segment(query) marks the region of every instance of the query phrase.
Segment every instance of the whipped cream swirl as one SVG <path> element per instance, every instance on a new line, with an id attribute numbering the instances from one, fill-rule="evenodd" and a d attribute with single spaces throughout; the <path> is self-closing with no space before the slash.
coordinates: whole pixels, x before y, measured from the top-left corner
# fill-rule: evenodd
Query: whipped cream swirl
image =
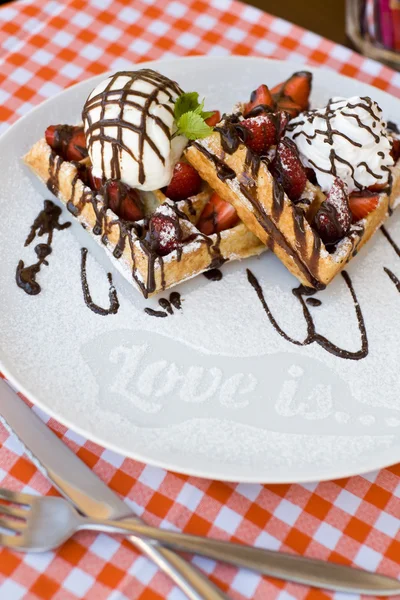
<path id="1" fill-rule="evenodd" d="M 309 111 L 301 114 L 289 123 L 287 134 L 295 143 L 299 151 L 301 160 L 304 166 L 312 168 L 315 172 L 319 185 L 325 193 L 330 190 L 336 177 L 340 178 L 345 183 L 348 193 L 378 184 L 385 185 L 389 182 L 389 167 L 393 166 L 394 162 L 390 154 L 391 142 L 386 129 L 386 124 L 382 119 L 380 106 L 368 97 L 357 97 L 331 99 L 326 107 Z"/>
<path id="2" fill-rule="evenodd" d="M 173 136 L 176 130 L 174 119 L 174 103 L 182 91 L 176 83 L 159 73 L 149 69 L 142 69 L 134 72 L 119 72 L 99 84 L 89 96 L 83 110 L 83 119 L 88 150 L 93 168 L 93 175 L 98 178 L 117 179 L 132 187 L 147 191 L 151 191 L 164 187 L 170 182 L 175 164 L 181 155 L 188 140 L 183 136 Z"/>

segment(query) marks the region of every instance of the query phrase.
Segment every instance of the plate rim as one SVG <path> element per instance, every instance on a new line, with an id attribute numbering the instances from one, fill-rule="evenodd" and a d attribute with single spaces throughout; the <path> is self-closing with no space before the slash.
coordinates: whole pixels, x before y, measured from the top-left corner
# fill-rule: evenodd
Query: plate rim
<path id="1" fill-rule="evenodd" d="M 4 375 L 6 383 L 17 393 L 22 395 L 30 402 L 41 410 L 47 415 L 84 438 L 95 443 L 101 447 L 112 451 L 122 456 L 147 464 L 189 476 L 228 482 L 240 482 L 253 484 L 283 484 L 308 483 L 318 481 L 326 481 L 350 477 L 393 466 L 399 462 L 400 457 L 388 463 L 389 453 L 393 454 L 393 446 L 380 454 L 375 464 L 370 459 L 368 464 L 354 471 L 354 467 L 348 471 L 344 469 L 325 475 L 318 475 L 317 479 L 304 476 L 288 479 L 287 476 L 269 478 L 264 475 L 258 476 L 254 474 L 240 475 L 240 479 L 235 480 L 219 472 L 217 467 L 217 473 L 198 468 L 192 469 L 175 465 L 169 462 L 143 456 L 140 452 L 123 450 L 113 443 L 105 441 L 83 428 L 60 415 L 46 404 L 42 403 L 35 394 L 31 393 L 24 384 L 19 383 L 18 379 L 4 363 L 1 355 L 6 356 L 6 352 L 0 348 L 0 372 Z M 260 62 L 278 64 L 284 64 L 296 70 L 308 69 L 314 73 L 321 72 L 331 72 L 337 77 L 346 79 L 354 82 L 354 78 L 349 77 L 325 66 L 315 66 L 300 62 L 257 56 L 250 56 L 232 55 L 216 57 L 197 55 L 137 62 L 132 63 L 132 67 L 144 68 L 153 66 L 158 69 L 163 65 L 187 62 L 209 62 L 221 61 Z M 10 127 L 0 135 L 0 145 L 16 125 L 31 119 L 35 112 L 42 109 L 44 105 L 53 102 L 65 93 L 91 81 L 96 81 L 110 75 L 115 72 L 108 70 L 101 73 L 87 78 L 63 89 L 34 107 L 21 117 L 12 123 Z M 400 99 L 379 88 L 374 88 L 380 93 L 398 101 L 400 106 Z M 370 83 L 360 82 L 363 86 L 374 87 Z M 239 471 L 247 469 L 244 464 Z"/>

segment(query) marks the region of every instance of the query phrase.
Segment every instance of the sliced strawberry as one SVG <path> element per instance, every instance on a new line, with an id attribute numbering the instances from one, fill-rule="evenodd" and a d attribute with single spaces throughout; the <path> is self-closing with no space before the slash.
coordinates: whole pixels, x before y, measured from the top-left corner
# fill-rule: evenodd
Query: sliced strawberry
<path id="1" fill-rule="evenodd" d="M 350 227 L 352 220 L 352 216 L 349 205 L 349 200 L 344 182 L 338 178 L 336 178 L 325 200 L 322 204 L 315 217 L 315 226 L 325 244 L 331 244 L 335 243 L 344 237 L 347 233 Z"/>
<path id="2" fill-rule="evenodd" d="M 175 201 L 180 201 L 195 195 L 201 191 L 202 181 L 199 174 L 192 166 L 185 162 L 180 161 L 176 163 L 171 181 L 164 191 L 167 197 Z"/>
<path id="3" fill-rule="evenodd" d="M 271 94 L 268 87 L 264 83 L 251 93 L 250 100 L 245 106 L 244 113 L 245 117 L 251 110 L 260 105 L 272 110 L 275 108 L 275 103 Z"/>
<path id="4" fill-rule="evenodd" d="M 86 141 L 83 127 L 64 125 L 52 125 L 47 128 L 45 132 L 45 138 L 50 147 L 59 155 L 67 161 L 79 161 L 87 157 Z"/>
<path id="5" fill-rule="evenodd" d="M 128 221 L 137 221 L 144 217 L 142 202 L 138 192 L 118 180 L 108 180 L 102 187 L 101 192 L 103 195 L 107 206 L 121 218 Z"/>
<path id="6" fill-rule="evenodd" d="M 393 158 L 394 162 L 396 162 L 399 160 L 400 156 L 400 139 L 396 138 L 393 138 L 392 141 L 391 155 Z"/>
<path id="7" fill-rule="evenodd" d="M 287 112 L 290 116 L 292 118 L 293 118 L 299 115 L 299 114 L 302 110 L 301 106 L 292 100 L 291 98 L 284 96 L 277 101 L 277 105 L 279 109 L 279 110 Z"/>
<path id="8" fill-rule="evenodd" d="M 272 115 L 266 114 L 249 118 L 240 121 L 240 125 L 244 127 L 249 131 L 249 135 L 246 136 L 245 142 L 248 147 L 256 153 L 260 155 L 266 154 L 269 148 L 277 143 L 277 137 L 278 135 L 276 127 L 276 121 Z"/>
<path id="9" fill-rule="evenodd" d="M 283 187 L 289 198 L 294 201 L 299 200 L 307 182 L 307 176 L 306 171 L 300 160 L 296 145 L 288 138 L 282 138 L 277 147 L 276 154 L 273 161 L 270 166 L 271 173 Z"/>
<path id="10" fill-rule="evenodd" d="M 178 220 L 171 217 L 171 216 L 160 214 L 156 214 L 151 217 L 149 224 L 149 230 L 146 238 L 155 252 L 161 256 L 164 256 L 176 249 L 181 245 L 181 233 Z"/>
<path id="11" fill-rule="evenodd" d="M 205 235 L 210 235 L 230 228 L 234 226 L 239 222 L 239 218 L 233 206 L 221 198 L 218 194 L 214 192 L 203 210 L 196 227 Z"/>
<path id="12" fill-rule="evenodd" d="M 379 202 L 379 195 L 365 191 L 363 192 L 355 193 L 350 196 L 349 200 L 349 204 L 353 219 L 353 222 L 356 222 L 366 217 L 370 213 L 375 210 Z"/>
<path id="13" fill-rule="evenodd" d="M 205 118 L 205 123 L 211 127 L 214 127 L 221 119 L 220 111 L 216 110 L 211 116 L 206 119 Z"/>
<path id="14" fill-rule="evenodd" d="M 94 191 L 100 191 L 100 190 L 103 185 L 104 181 L 100 178 L 93 175 L 93 168 L 89 166 L 88 171 L 88 184 L 90 188 Z"/>
<path id="15" fill-rule="evenodd" d="M 309 98 L 311 90 L 312 78 L 312 73 L 305 71 L 295 73 L 285 81 L 273 88 L 271 92 L 275 99 L 279 104 L 279 100 L 284 97 L 288 97 L 296 104 L 300 106 L 300 111 L 307 110 L 309 103 Z"/>

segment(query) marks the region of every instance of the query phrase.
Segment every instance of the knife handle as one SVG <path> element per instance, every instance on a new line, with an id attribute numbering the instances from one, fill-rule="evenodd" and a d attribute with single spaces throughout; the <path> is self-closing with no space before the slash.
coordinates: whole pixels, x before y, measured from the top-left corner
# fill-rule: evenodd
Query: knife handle
<path id="1" fill-rule="evenodd" d="M 186 595 L 191 600 L 229 600 L 227 596 L 193 565 L 171 550 L 141 538 L 132 536 L 126 539 L 129 541 L 158 566 L 166 575 L 172 579 L 175 583 Z"/>

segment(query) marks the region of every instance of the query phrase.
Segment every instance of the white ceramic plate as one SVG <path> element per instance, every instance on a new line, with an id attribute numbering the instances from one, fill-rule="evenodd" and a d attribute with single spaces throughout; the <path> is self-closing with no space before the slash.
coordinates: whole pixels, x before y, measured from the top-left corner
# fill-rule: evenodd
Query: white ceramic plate
<path id="1" fill-rule="evenodd" d="M 301 306 L 291 291 L 298 284 L 272 253 L 223 267 L 224 279 L 214 283 L 201 276 L 178 287 L 183 299 L 183 310 L 163 320 L 150 317 L 143 310 L 147 305 L 157 309 L 157 298 L 146 301 L 116 272 L 107 256 L 77 223 L 64 232 L 55 232 L 52 256 L 38 277 L 43 293 L 30 297 L 15 285 L 15 269 L 20 258 L 33 263 L 33 245 L 23 248 L 29 228 L 50 192 L 40 184 L 19 159 L 41 135 L 49 123 L 78 122 L 83 103 L 102 75 L 69 89 L 32 111 L 1 137 L 0 208 L 1 369 L 14 385 L 48 413 L 67 426 L 98 443 L 139 460 L 181 472 L 218 479 L 254 482 L 291 482 L 342 477 L 385 466 L 400 460 L 399 341 L 400 294 L 384 270 L 385 266 L 400 277 L 400 259 L 380 231 L 347 268 L 363 315 L 369 343 L 369 355 L 361 360 L 342 360 L 316 343 L 301 347 L 287 341 L 274 330 L 245 274 L 249 267 L 259 280 L 272 313 L 287 334 L 298 341 L 306 338 L 306 327 Z M 234 57 L 230 58 L 190 58 L 154 63 L 150 66 L 179 81 L 184 90 L 196 90 L 207 97 L 207 107 L 228 110 L 262 82 L 274 85 L 298 69 L 300 65 L 262 59 Z M 318 294 L 322 306 L 307 306 L 314 319 L 316 331 L 340 347 L 355 352 L 362 346 L 353 301 L 343 277 L 339 275 L 326 291 Z M 371 95 L 382 107 L 387 118 L 395 121 L 400 113 L 400 101 L 378 90 L 326 70 L 314 69 L 313 105 L 324 102 L 332 95 Z M 105 317 L 94 314 L 84 304 L 80 279 L 80 247 L 89 248 L 88 275 L 93 299 L 107 307 L 108 287 L 106 272 L 112 270 L 121 305 L 118 314 Z M 394 215 L 387 228 L 400 245 L 400 219 Z M 62 219 L 73 220 L 66 209 Z"/>

